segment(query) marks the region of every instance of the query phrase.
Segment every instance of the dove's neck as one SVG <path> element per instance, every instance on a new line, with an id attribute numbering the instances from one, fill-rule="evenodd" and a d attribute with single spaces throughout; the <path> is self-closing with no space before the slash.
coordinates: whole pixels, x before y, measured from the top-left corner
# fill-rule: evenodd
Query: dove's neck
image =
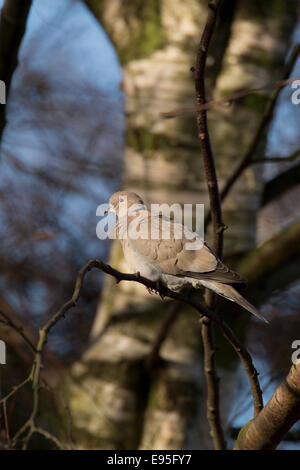
<path id="1" fill-rule="evenodd" d="M 143 208 L 140 209 L 136 210 L 135 210 L 133 215 L 128 215 L 130 214 L 126 213 L 122 215 L 118 215 L 116 226 L 117 234 L 118 238 L 122 239 L 127 238 L 128 238 L 128 230 L 130 235 L 129 227 L 132 222 L 136 228 L 139 224 L 144 222 L 149 216 L 149 214 L 147 210 Z"/>

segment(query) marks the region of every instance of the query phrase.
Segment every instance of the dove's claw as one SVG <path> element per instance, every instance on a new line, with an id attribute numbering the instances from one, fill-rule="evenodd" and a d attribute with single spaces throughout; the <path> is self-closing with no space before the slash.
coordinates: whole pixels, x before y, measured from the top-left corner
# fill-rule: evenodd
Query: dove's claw
<path id="1" fill-rule="evenodd" d="M 148 290 L 149 294 L 155 294 L 160 295 L 161 298 L 164 299 L 164 296 L 162 292 L 162 285 L 159 280 L 155 282 L 155 288 L 147 287 L 147 292 Z"/>
<path id="2" fill-rule="evenodd" d="M 165 297 L 162 291 L 163 291 L 163 286 L 159 280 L 158 279 L 155 283 L 155 289 L 151 290 L 153 291 L 158 295 L 160 296 L 162 300 L 164 300 L 164 296 Z"/>

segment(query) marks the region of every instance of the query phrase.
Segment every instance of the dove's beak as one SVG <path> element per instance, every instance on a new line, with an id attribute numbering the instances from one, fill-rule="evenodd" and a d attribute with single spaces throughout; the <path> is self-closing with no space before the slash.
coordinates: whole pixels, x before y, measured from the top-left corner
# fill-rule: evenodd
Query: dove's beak
<path id="1" fill-rule="evenodd" d="M 111 205 L 110 204 L 109 208 L 104 211 L 104 214 L 112 213 L 116 213 L 115 208 Z"/>

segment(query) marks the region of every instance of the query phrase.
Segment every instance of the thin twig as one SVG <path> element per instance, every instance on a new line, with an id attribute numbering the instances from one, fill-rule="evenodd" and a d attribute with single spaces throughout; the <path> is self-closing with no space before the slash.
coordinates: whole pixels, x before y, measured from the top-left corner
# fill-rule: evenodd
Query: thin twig
<path id="1" fill-rule="evenodd" d="M 247 89 L 239 91 L 227 96 L 209 101 L 203 104 L 192 107 L 188 107 L 161 113 L 161 116 L 165 118 L 173 118 L 187 114 L 195 113 L 198 111 L 206 111 L 211 109 L 217 106 L 231 104 L 235 101 L 253 94 L 260 93 L 267 90 L 272 90 L 278 88 L 283 88 L 291 84 L 295 81 L 300 79 L 300 77 L 293 77 L 293 78 L 269 83 L 259 88 Z M 299 45 L 294 47 L 299 48 Z"/>
<path id="2" fill-rule="evenodd" d="M 198 302 L 194 299 L 183 294 L 169 290 L 165 285 L 159 285 L 159 295 L 176 300 L 191 306 L 199 313 L 201 317 L 206 317 L 210 319 L 220 327 L 224 335 L 230 343 L 242 362 L 246 371 L 250 385 L 255 409 L 257 411 L 261 410 L 263 406 L 262 401 L 262 394 L 258 379 L 258 374 L 254 366 L 250 355 L 244 345 L 239 340 L 226 322 L 213 311 L 206 306 Z M 118 282 L 126 280 L 125 281 L 137 282 L 154 291 L 157 291 L 157 282 L 132 274 L 121 273 L 110 266 L 97 259 L 88 262 L 81 271 L 86 272 L 93 267 L 101 270 L 107 274 L 113 276 Z"/>
<path id="3" fill-rule="evenodd" d="M 223 244 L 223 233 L 224 227 L 221 208 L 219 191 L 214 158 L 209 135 L 206 110 L 197 111 L 197 125 L 203 159 L 211 210 L 214 232 L 214 250 L 218 256 L 222 256 Z M 205 82 L 205 68 L 209 44 L 212 36 L 216 21 L 216 11 L 220 0 L 214 0 L 209 3 L 209 11 L 208 16 L 198 49 L 196 64 L 195 79 L 196 99 L 197 105 L 201 106 L 206 103 Z"/>
<path id="4" fill-rule="evenodd" d="M 297 44 L 294 48 L 290 58 L 286 65 L 283 80 L 277 83 L 272 94 L 270 96 L 267 102 L 262 118 L 248 149 L 237 167 L 227 181 L 220 195 L 222 201 L 226 198 L 232 187 L 244 171 L 251 165 L 258 147 L 265 132 L 273 116 L 278 97 L 283 86 L 290 83 L 300 78 L 287 79 L 292 72 L 297 59 L 300 53 L 300 44 Z M 205 224 L 209 223 L 212 217 L 211 213 L 209 211 L 205 218 Z"/>
<path id="5" fill-rule="evenodd" d="M 0 404 L 6 401 L 16 393 L 22 388 L 30 381 L 30 377 L 28 376 L 26 379 L 16 386 L 12 388 L 11 392 L 10 392 L 4 397 L 0 399 Z"/>
<path id="6" fill-rule="evenodd" d="M 62 450 L 65 450 L 65 448 L 57 438 L 52 434 L 40 427 L 34 427 L 33 429 L 33 433 L 35 433 L 39 434 L 43 436 L 47 439 L 53 442 L 57 447 L 58 448 Z"/>
<path id="7" fill-rule="evenodd" d="M 39 391 L 43 383 L 40 383 L 40 375 L 43 364 L 42 359 L 43 349 L 47 339 L 49 332 L 64 315 L 75 306 L 79 298 L 85 276 L 94 267 L 115 278 L 117 282 L 126 281 L 137 282 L 152 290 L 157 292 L 157 282 L 133 274 L 121 273 L 110 266 L 97 259 L 93 259 L 86 263 L 79 272 L 76 281 L 72 297 L 60 308 L 40 330 L 40 336 L 35 359 L 30 375 L 1 400 L 0 403 L 8 399 L 29 382 L 32 381 L 33 395 L 33 406 L 31 414 L 29 418 L 17 432 L 10 442 L 13 448 L 24 434 L 23 442 L 27 444 L 34 433 L 38 433 L 51 440 L 56 444 L 58 448 L 65 448 L 55 436 L 36 426 L 35 422 L 39 408 Z M 160 284 L 158 293 L 163 297 L 168 297 L 191 306 L 199 313 L 201 317 L 205 316 L 213 321 L 219 326 L 237 354 L 241 359 L 244 364 L 245 368 L 251 388 L 254 402 L 260 408 L 262 407 L 261 400 L 261 394 L 257 377 L 257 373 L 254 367 L 250 356 L 246 349 L 238 339 L 228 325 L 217 314 L 207 307 L 199 303 L 195 300 L 183 294 L 169 290 L 166 286 Z"/>
<path id="8" fill-rule="evenodd" d="M 202 322 L 201 329 L 201 334 L 203 343 L 204 357 L 204 369 L 207 386 L 207 416 L 210 428 L 210 432 L 216 450 L 222 450 L 226 448 L 226 444 L 220 416 L 219 381 L 216 370 L 215 350 L 214 327 L 209 318 Z M 224 228 L 214 157 L 211 145 L 207 121 L 207 111 L 202 109 L 196 112 L 198 132 L 203 160 L 212 216 L 213 226 L 214 242 L 213 240 L 214 249 L 218 257 L 222 258 L 223 244 L 223 232 Z M 200 41 L 197 53 L 195 76 L 196 102 L 198 107 L 206 104 L 205 81 L 205 69 L 209 45 L 215 27 L 217 16 L 217 9 L 219 5 L 219 0 L 214 0 L 209 2 L 209 10 L 205 26 Z M 213 308 L 214 302 L 214 297 L 211 291 L 206 291 L 205 296 L 206 304 L 209 308 Z"/>
<path id="9" fill-rule="evenodd" d="M 0 318 L 0 323 L 2 323 L 10 327 L 20 334 L 33 353 L 36 353 L 36 349 L 32 342 L 31 341 L 25 334 L 22 327 L 17 326 L 11 319 L 9 316 L 2 311 L 0 311 L 0 316 L 1 316 L 6 320 L 1 320 Z"/>
<path id="10" fill-rule="evenodd" d="M 252 166 L 254 164 L 267 163 L 277 163 L 282 162 L 280 163 L 292 162 L 296 160 L 300 154 L 300 150 L 298 149 L 288 156 L 284 157 L 273 157 L 257 158 L 251 161 Z"/>
<path id="11" fill-rule="evenodd" d="M 79 297 L 81 291 L 83 279 L 87 271 L 91 269 L 90 265 L 87 263 L 79 272 L 76 282 L 74 291 L 71 299 L 60 308 L 39 331 L 39 338 L 32 368 L 29 377 L 32 383 L 33 395 L 33 403 L 31 415 L 28 419 L 15 435 L 12 441 L 14 445 L 18 439 L 27 431 L 27 434 L 24 439 L 25 441 L 25 445 L 27 445 L 31 436 L 36 430 L 36 426 L 35 422 L 39 408 L 40 397 L 40 393 L 39 393 L 41 385 L 40 380 L 41 369 L 43 368 L 42 359 L 43 350 L 46 343 L 48 334 L 60 319 L 64 317 L 65 314 L 70 308 L 75 306 Z M 59 447 L 63 447 L 61 443 Z"/>
<path id="12" fill-rule="evenodd" d="M 206 316 L 216 323 L 221 329 L 224 335 L 228 340 L 237 354 L 241 359 L 244 365 L 250 383 L 254 401 L 256 408 L 262 409 L 261 392 L 257 378 L 257 371 L 253 365 L 251 357 L 244 346 L 235 335 L 227 323 L 214 312 L 210 309 L 192 298 L 180 293 L 172 291 L 163 285 L 159 285 L 159 295 L 177 300 L 191 306 L 202 316 Z M 117 282 L 124 281 L 137 282 L 157 292 L 157 282 L 145 278 L 134 274 L 121 273 L 121 272 L 104 263 L 101 260 L 95 259 L 89 261 L 79 272 L 76 282 L 74 292 L 72 297 L 55 315 L 63 309 L 65 313 L 74 306 L 74 296 L 78 299 L 84 278 L 87 272 L 94 268 L 98 269 L 115 278 Z"/>

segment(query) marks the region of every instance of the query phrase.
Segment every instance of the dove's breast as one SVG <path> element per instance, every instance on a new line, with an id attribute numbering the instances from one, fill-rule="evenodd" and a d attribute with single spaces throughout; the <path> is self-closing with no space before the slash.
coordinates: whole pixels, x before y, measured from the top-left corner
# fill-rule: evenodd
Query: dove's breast
<path id="1" fill-rule="evenodd" d="M 161 270 L 158 265 L 151 263 L 148 258 L 144 256 L 138 251 L 134 247 L 129 238 L 123 241 L 123 246 L 124 256 L 127 264 L 132 273 L 136 273 L 139 272 L 141 276 L 149 279 L 153 281 L 159 280 L 161 276 Z"/>

